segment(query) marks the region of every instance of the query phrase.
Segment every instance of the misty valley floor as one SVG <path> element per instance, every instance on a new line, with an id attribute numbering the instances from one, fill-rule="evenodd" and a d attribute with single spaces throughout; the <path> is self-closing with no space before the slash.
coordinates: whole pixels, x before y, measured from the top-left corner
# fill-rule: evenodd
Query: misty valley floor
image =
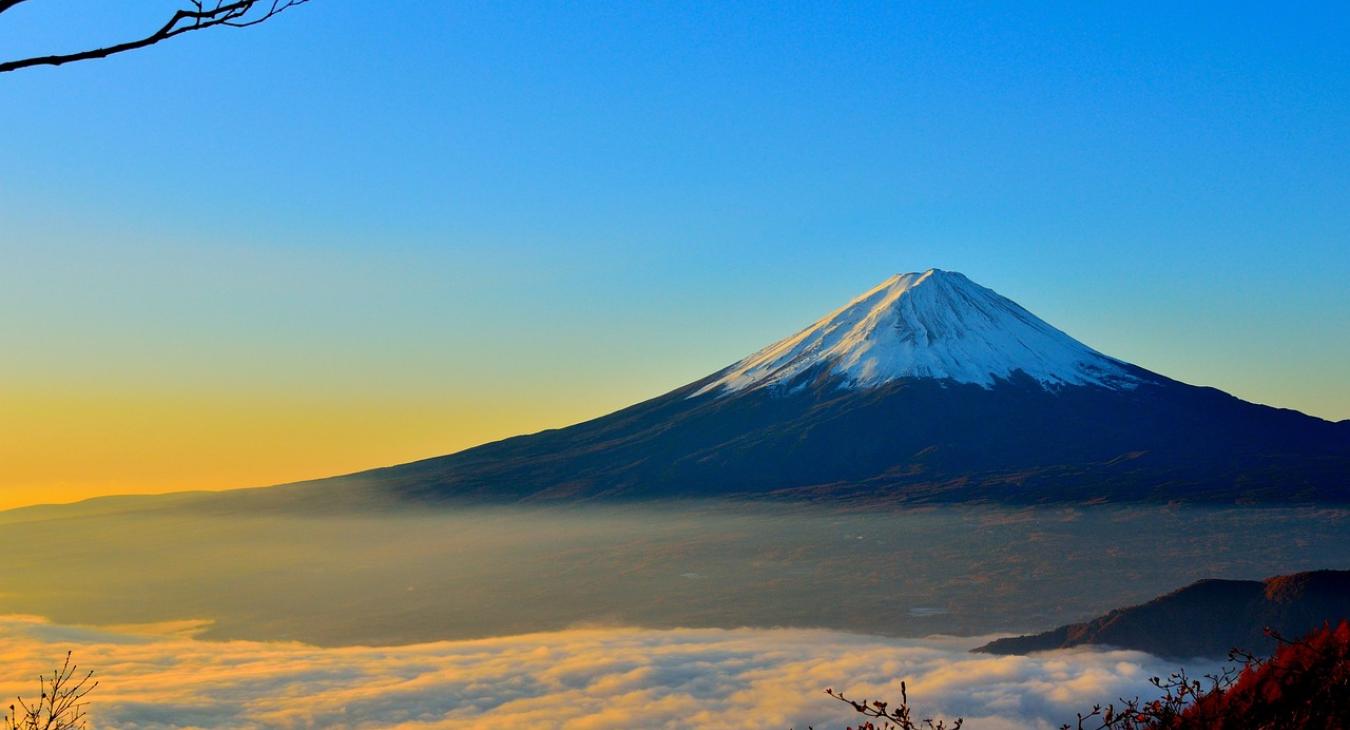
<path id="1" fill-rule="evenodd" d="M 319 517 L 280 513 L 261 515 L 198 509 L 191 502 L 153 510 L 16 511 L 0 515 L 0 552 L 22 584 L 0 593 L 0 613 L 43 616 L 63 625 L 121 625 L 190 620 L 202 622 L 202 639 L 290 640 L 325 646 L 382 645 L 501 636 L 588 626 L 819 628 L 898 637 L 1038 631 L 1142 601 L 1204 577 L 1258 578 L 1300 570 L 1350 565 L 1350 512 L 1327 509 L 1184 508 L 1107 506 L 1009 509 L 986 507 L 850 510 L 821 507 L 712 503 L 566 508 L 484 508 Z"/>
<path id="2" fill-rule="evenodd" d="M 1205 576 L 1256 578 L 1303 569 L 1350 566 L 1350 512 L 1340 510 L 1136 507 L 854 509 L 717 502 L 562 508 L 484 508 L 307 515 L 236 510 L 191 496 L 175 500 L 106 500 L 73 507 L 0 512 L 0 548 L 16 581 L 0 594 L 0 693 L 31 692 L 32 677 L 69 649 L 102 679 L 92 717 L 100 729 L 329 727 L 482 728 L 510 727 L 621 728 L 842 727 L 853 718 L 820 691 L 830 686 L 869 696 L 893 696 L 902 677 L 923 713 L 965 717 L 978 730 L 1057 726 L 1097 702 L 1149 693 L 1147 678 L 1176 670 L 1174 663 L 1134 651 L 1061 651 L 1024 658 L 969 653 L 992 634 L 1041 630 L 1145 599 Z M 1185 666 L 1194 674 L 1214 669 L 1216 661 L 1196 659 Z"/>

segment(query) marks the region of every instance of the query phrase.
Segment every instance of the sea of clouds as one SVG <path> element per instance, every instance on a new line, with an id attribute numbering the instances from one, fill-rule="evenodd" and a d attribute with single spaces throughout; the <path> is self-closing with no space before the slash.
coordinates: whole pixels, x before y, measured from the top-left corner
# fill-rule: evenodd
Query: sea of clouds
<path id="1" fill-rule="evenodd" d="M 243 641 L 217 642 L 194 639 L 192 622 L 146 627 L 69 627 L 30 616 L 0 617 L 0 691 L 7 697 L 34 692 L 37 675 L 72 650 L 80 666 L 96 670 L 100 685 L 90 699 L 95 728 L 562 728 L 573 730 L 612 728 L 841 728 L 856 721 L 850 710 L 821 693 L 828 686 L 856 695 L 895 698 L 903 677 L 918 716 L 965 717 L 968 730 L 1057 727 L 1098 702 L 1149 694 L 1148 678 L 1175 670 L 1175 665 L 1136 651 L 1058 652 L 1031 657 L 993 657 L 968 652 L 987 638 L 896 639 L 805 629 L 687 629 L 589 628 L 467 641 L 445 641 L 402 646 L 324 648 L 295 643 Z"/>

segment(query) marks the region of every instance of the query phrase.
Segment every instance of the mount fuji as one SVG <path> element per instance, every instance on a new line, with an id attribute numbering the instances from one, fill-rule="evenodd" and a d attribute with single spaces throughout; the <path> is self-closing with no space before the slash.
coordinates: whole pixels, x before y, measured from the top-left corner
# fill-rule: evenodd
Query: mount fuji
<path id="1" fill-rule="evenodd" d="M 297 485 L 334 496 L 348 489 L 418 501 L 480 500 L 526 502 L 725 496 L 794 499 L 1005 502 L 1116 501 L 1280 502 L 1345 501 L 1350 497 L 1350 422 L 1334 423 L 1289 410 L 1248 403 L 1215 389 L 1184 384 L 1098 352 L 960 273 L 935 270 L 893 276 L 815 323 L 705 378 L 643 403 L 573 426 L 494 442 L 442 457 Z"/>
<path id="2" fill-rule="evenodd" d="M 1074 385 L 1129 387 L 1139 380 L 1123 364 L 1088 348 L 992 290 L 976 285 L 962 274 L 932 269 L 923 273 L 896 274 L 804 330 L 733 365 L 695 393 L 736 392 L 760 387 L 799 383 L 802 374 L 820 369 L 840 378 L 843 388 L 871 387 L 906 378 L 925 378 L 991 386 L 1020 372 L 1045 386 Z"/>

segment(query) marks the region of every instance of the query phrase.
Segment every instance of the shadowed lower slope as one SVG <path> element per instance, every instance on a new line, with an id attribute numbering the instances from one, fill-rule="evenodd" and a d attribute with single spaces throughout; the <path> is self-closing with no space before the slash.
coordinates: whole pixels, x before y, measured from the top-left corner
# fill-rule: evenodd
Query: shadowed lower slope
<path id="1" fill-rule="evenodd" d="M 867 389 L 840 389 L 832 379 L 823 376 L 791 394 L 758 389 L 724 399 L 707 395 L 690 398 L 700 383 L 598 419 L 562 429 L 508 439 L 447 456 L 306 485 L 327 490 L 353 489 L 420 501 L 555 501 L 727 496 L 821 499 L 1032 502 L 1111 500 L 1116 501 L 1272 502 L 1345 501 L 1350 495 L 1350 423 L 1332 423 L 1294 412 L 1244 402 L 1214 389 L 1194 387 L 1158 378 L 1127 391 L 1077 385 L 1050 390 L 1017 376 L 990 388 L 928 379 L 904 379 Z"/>

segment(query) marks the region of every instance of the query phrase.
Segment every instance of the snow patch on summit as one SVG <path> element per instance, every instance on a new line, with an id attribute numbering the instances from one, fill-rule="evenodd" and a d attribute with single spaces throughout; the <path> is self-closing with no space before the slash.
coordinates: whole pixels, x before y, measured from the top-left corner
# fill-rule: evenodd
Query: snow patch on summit
<path id="1" fill-rule="evenodd" d="M 976 284 L 960 273 L 931 269 L 922 273 L 896 274 L 809 327 L 734 364 L 693 395 L 719 391 L 729 393 L 765 386 L 786 384 L 820 365 L 843 380 L 846 387 L 871 387 L 902 378 L 946 379 L 989 387 L 1020 370 L 1046 387 L 1089 385 L 1119 389 L 1135 387 L 1139 380 L 1123 363 L 1091 349 L 996 292 Z"/>

